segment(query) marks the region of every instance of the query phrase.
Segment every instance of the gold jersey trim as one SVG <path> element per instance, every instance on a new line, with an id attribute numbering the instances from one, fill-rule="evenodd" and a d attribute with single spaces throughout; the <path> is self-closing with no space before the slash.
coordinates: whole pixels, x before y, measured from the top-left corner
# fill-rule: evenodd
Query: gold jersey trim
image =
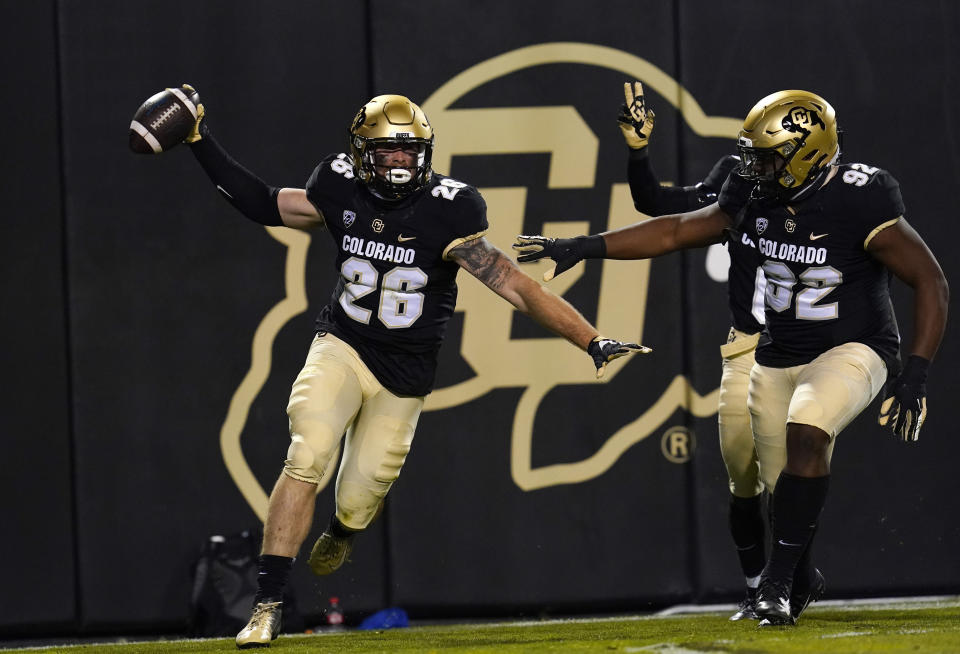
<path id="1" fill-rule="evenodd" d="M 898 217 L 882 224 L 873 229 L 866 238 L 863 245 L 864 250 L 866 250 L 869 244 L 874 237 L 882 231 L 895 224 L 902 219 L 902 215 Z"/>
<path id="2" fill-rule="evenodd" d="M 442 260 L 451 260 L 448 254 L 454 248 L 464 243 L 483 237 L 487 233 L 487 229 L 482 231 L 465 237 L 456 239 L 444 248 L 442 255 Z"/>

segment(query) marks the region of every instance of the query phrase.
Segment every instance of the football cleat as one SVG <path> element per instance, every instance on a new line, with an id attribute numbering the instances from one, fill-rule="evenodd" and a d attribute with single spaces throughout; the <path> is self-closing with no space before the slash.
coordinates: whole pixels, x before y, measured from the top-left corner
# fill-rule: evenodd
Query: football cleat
<path id="1" fill-rule="evenodd" d="M 756 611 L 757 589 L 753 588 L 747 588 L 745 596 L 740 602 L 736 612 L 729 618 L 730 621 L 751 620 L 757 620 L 758 618 Z"/>
<path id="2" fill-rule="evenodd" d="M 794 621 L 798 620 L 801 615 L 811 602 L 819 600 L 822 596 L 825 590 L 825 580 L 822 574 L 818 569 L 814 569 L 814 579 L 807 589 L 800 591 L 794 589 L 790 595 L 790 611 Z"/>
<path id="3" fill-rule="evenodd" d="M 238 634 L 236 638 L 237 647 L 241 649 L 269 647 L 272 640 L 276 639 L 280 633 L 282 614 L 282 602 L 261 602 L 254 607 L 252 615 L 246 626 Z"/>
<path id="4" fill-rule="evenodd" d="M 329 575 L 343 565 L 352 549 L 352 537 L 339 537 L 326 530 L 319 537 L 313 547 L 308 561 L 308 565 L 314 573 L 319 576 Z"/>
<path id="5" fill-rule="evenodd" d="M 790 602 L 791 590 L 789 582 L 783 582 L 770 578 L 761 578 L 755 610 L 758 618 L 760 627 L 787 625 L 794 625 L 795 621 L 790 610 Z"/>

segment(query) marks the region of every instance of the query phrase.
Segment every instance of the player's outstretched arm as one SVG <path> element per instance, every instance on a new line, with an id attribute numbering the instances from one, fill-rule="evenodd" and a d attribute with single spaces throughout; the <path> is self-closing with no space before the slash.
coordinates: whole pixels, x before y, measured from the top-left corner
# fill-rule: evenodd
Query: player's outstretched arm
<path id="1" fill-rule="evenodd" d="M 308 200 L 304 189 L 274 187 L 267 184 L 259 177 L 233 159 L 215 139 L 205 121 L 206 113 L 204 106 L 199 104 L 195 125 L 184 141 L 189 146 L 195 157 L 223 197 L 245 216 L 258 223 L 267 226 L 285 226 L 302 230 L 309 230 L 323 223 L 322 215 Z M 194 90 L 188 85 L 183 85 L 185 89 Z"/>
<path id="2" fill-rule="evenodd" d="M 927 412 L 925 384 L 929 365 L 938 350 L 946 326 L 949 298 L 948 284 L 939 263 L 916 231 L 902 217 L 894 224 L 881 231 L 868 242 L 867 250 L 914 291 L 914 341 L 904 368 L 899 376 L 889 381 L 884 390 L 884 396 L 878 421 L 881 426 L 889 427 L 899 439 L 909 442 L 917 441 Z"/>
<path id="3" fill-rule="evenodd" d="M 597 331 L 572 305 L 543 287 L 521 271 L 510 258 L 484 238 L 478 238 L 462 244 L 450 251 L 450 255 L 460 266 L 518 309 L 549 329 L 589 353 L 597 369 L 597 378 L 602 377 L 606 364 L 615 359 L 635 352 L 646 353 L 651 349 L 632 343 L 625 343 L 599 336 Z"/>
<path id="4" fill-rule="evenodd" d="M 544 273 L 543 280 L 547 281 L 567 270 L 580 261 L 589 258 L 622 259 L 643 259 L 657 257 L 677 250 L 705 246 L 722 241 L 725 230 L 732 225 L 731 218 L 715 203 L 692 212 L 668 215 L 639 222 L 624 228 L 596 235 L 576 237 L 571 239 L 551 239 L 539 235 L 531 236 L 519 235 L 512 247 L 519 252 L 518 261 L 524 263 L 550 258 L 556 262 L 556 266 Z"/>

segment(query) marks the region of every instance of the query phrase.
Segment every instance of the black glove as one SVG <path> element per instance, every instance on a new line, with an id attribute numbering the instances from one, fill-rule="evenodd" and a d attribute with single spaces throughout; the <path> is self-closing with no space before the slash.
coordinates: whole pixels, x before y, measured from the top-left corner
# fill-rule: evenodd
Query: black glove
<path id="1" fill-rule="evenodd" d="M 653 349 L 634 343 L 625 343 L 600 336 L 596 336 L 589 344 L 587 348 L 587 353 L 592 357 L 597 370 L 597 379 L 601 378 L 604 373 L 605 366 L 615 359 L 632 354 L 639 353 L 645 354 L 651 352 Z"/>
<path id="2" fill-rule="evenodd" d="M 540 235 L 532 236 L 518 235 L 516 241 L 512 247 L 520 253 L 517 259 L 519 263 L 527 263 L 537 261 L 544 258 L 549 258 L 556 262 L 556 265 L 543 274 L 543 280 L 547 282 L 572 267 L 581 260 L 589 258 L 603 258 L 606 253 L 605 241 L 601 235 L 583 236 L 566 239 L 558 239 L 548 238 Z"/>
<path id="3" fill-rule="evenodd" d="M 926 417 L 926 393 L 925 382 L 930 361 L 922 357 L 911 354 L 900 376 L 886 383 L 884 390 L 884 399 L 881 405 L 878 423 L 882 426 L 888 426 L 896 436 L 905 442 L 917 442 L 920 430 Z"/>

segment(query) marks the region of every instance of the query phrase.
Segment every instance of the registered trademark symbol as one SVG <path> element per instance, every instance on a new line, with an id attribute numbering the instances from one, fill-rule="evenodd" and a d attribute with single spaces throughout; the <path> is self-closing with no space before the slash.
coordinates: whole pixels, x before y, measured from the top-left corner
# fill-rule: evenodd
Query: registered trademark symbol
<path id="1" fill-rule="evenodd" d="M 696 441 L 694 432 L 686 427 L 682 426 L 673 426 L 666 430 L 661 439 L 661 451 L 667 460 L 674 463 L 686 463 L 693 457 L 696 447 Z"/>

